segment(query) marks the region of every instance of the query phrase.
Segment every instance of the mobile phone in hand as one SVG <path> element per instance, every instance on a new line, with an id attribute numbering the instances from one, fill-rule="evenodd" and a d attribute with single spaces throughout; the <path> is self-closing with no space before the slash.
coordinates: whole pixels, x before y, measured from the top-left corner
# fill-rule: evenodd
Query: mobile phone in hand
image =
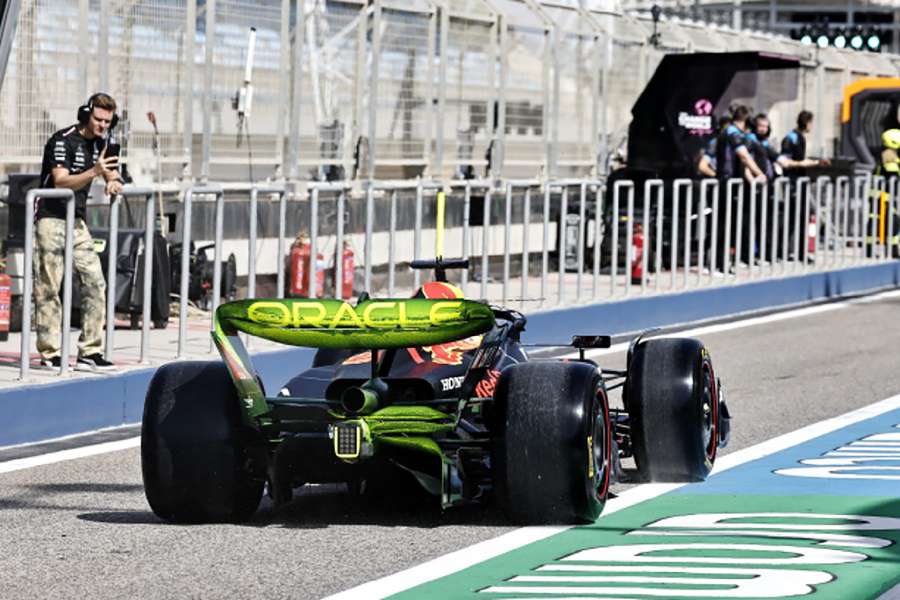
<path id="1" fill-rule="evenodd" d="M 106 145 L 106 150 L 105 157 L 118 157 L 120 153 L 121 147 L 120 143 L 114 142 L 108 142 Z"/>

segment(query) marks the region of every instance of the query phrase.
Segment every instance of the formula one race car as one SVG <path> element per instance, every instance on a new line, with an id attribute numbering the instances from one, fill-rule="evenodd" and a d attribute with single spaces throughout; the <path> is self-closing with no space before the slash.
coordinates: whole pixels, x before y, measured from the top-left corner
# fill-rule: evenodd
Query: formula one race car
<path id="1" fill-rule="evenodd" d="M 446 282 L 445 268 L 466 268 L 467 261 L 415 261 L 413 267 L 435 269 L 437 281 L 426 283 L 412 299 L 370 299 L 364 294 L 355 305 L 335 299 L 243 300 L 219 306 L 213 335 L 224 362 L 177 362 L 160 367 L 149 384 L 143 416 L 142 465 L 145 492 L 153 512 L 167 521 L 245 521 L 256 511 L 266 487 L 276 506 L 289 501 L 295 488 L 307 483 L 344 482 L 357 491 L 396 467 L 407 471 L 446 508 L 494 497 L 513 521 L 527 524 L 589 522 L 599 517 L 621 457 L 635 456 L 639 474 L 647 481 L 697 481 L 707 477 L 720 446 L 727 442 L 730 421 L 708 351 L 698 339 L 637 337 L 631 344 L 625 372 L 602 368 L 584 356 L 587 349 L 610 346 L 609 336 L 575 336 L 571 343 L 581 358 L 566 360 L 531 360 L 519 339 L 527 320 L 516 311 L 462 298 L 461 290 Z M 319 348 L 312 367 L 291 380 L 277 396 L 267 398 L 237 332 L 295 345 Z M 607 391 L 624 385 L 624 410 L 610 410 Z"/>

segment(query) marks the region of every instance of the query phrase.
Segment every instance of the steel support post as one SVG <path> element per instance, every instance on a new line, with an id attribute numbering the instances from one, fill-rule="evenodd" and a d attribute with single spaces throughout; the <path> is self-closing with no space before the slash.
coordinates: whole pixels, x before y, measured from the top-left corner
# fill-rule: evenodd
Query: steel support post
<path id="1" fill-rule="evenodd" d="M 118 256 L 118 231 L 119 211 L 122 195 L 116 195 L 109 206 L 109 215 L 108 224 L 109 237 L 107 245 L 107 251 L 108 261 L 106 277 L 107 286 L 105 332 L 104 354 L 105 360 L 112 361 L 114 345 L 116 289 L 117 260 L 113 259 Z"/>
<path id="2" fill-rule="evenodd" d="M 153 263 L 155 248 L 155 205 L 152 191 L 148 191 L 145 200 L 145 223 L 143 272 L 142 303 L 142 323 L 140 357 L 140 364 L 149 364 L 150 360 L 149 351 L 151 319 L 152 285 Z M 219 260 L 218 254 L 215 260 Z"/>
<path id="3" fill-rule="evenodd" d="M 188 181 L 193 177 L 193 123 L 194 101 L 195 43 L 196 31 L 196 0 L 186 0 L 186 8 L 183 41 L 184 50 L 183 57 L 183 80 L 184 84 L 181 101 L 183 105 L 182 110 L 182 178 Z"/>
<path id="4" fill-rule="evenodd" d="M 520 307 L 525 309 L 525 302 L 528 297 L 529 261 L 530 242 L 529 238 L 531 203 L 531 186 L 525 188 L 523 211 L 522 258 L 521 278 Z"/>
<path id="5" fill-rule="evenodd" d="M 449 1 L 442 3 L 439 9 L 440 21 L 438 80 L 437 91 L 438 95 L 437 102 L 435 141 L 435 150 L 433 175 L 443 178 L 443 173 L 445 142 L 444 119 L 446 103 L 447 57 L 447 46 L 449 42 Z"/>
<path id="6" fill-rule="evenodd" d="M 425 122 L 424 127 L 422 154 L 421 158 L 425 166 L 425 172 L 435 176 L 435 172 L 431 169 L 431 154 L 435 123 L 439 122 L 439 118 L 436 114 L 437 108 L 435 100 L 434 79 L 434 57 L 437 41 L 437 24 L 438 14 L 433 6 L 428 16 L 428 22 L 426 44 L 426 54 L 428 58 L 425 69 L 427 86 L 425 90 L 427 106 L 424 117 Z M 440 176 L 440 171 L 437 171 L 437 176 Z"/>
<path id="7" fill-rule="evenodd" d="M 284 168 L 285 158 L 285 133 L 286 113 L 290 111 L 289 88 L 289 77 L 285 76 L 290 72 L 291 49 L 290 44 L 290 8 L 291 0 L 281 0 L 281 8 L 279 42 L 279 101 L 277 111 L 275 150 L 277 165 L 277 171 L 280 177 L 286 172 Z"/>
<path id="8" fill-rule="evenodd" d="M 377 151 L 376 137 L 377 133 L 377 118 L 378 88 L 380 65 L 382 8 L 381 0 L 372 0 L 373 12 L 372 17 L 371 68 L 369 88 L 368 143 L 368 176 L 371 180 L 375 178 Z"/>
<path id="9" fill-rule="evenodd" d="M 506 92 L 509 68 L 507 52 L 507 42 L 508 32 L 504 17 L 498 15 L 496 28 L 498 33 L 497 48 L 499 55 L 499 84 L 497 92 L 497 113 L 498 117 L 496 126 L 493 150 L 490 163 L 491 169 L 489 176 L 496 178 L 503 177 L 506 152 Z M 493 113 L 492 107 L 488 105 L 487 116 Z"/>
<path id="10" fill-rule="evenodd" d="M 339 299 L 344 299 L 343 292 L 343 256 L 344 234 L 344 216 L 346 204 L 346 190 L 337 191 L 336 208 L 336 224 L 335 245 L 334 268 L 334 289 L 335 297 Z"/>
<path id="11" fill-rule="evenodd" d="M 87 99 L 89 95 L 88 67 L 89 61 L 90 36 L 89 23 L 89 8 L 90 0 L 79 0 L 79 18 L 78 41 L 78 62 L 79 84 L 79 98 L 83 101 Z"/>
<path id="12" fill-rule="evenodd" d="M 301 107 L 302 89 L 302 73 L 305 21 L 305 0 L 295 0 L 296 21 L 294 27 L 294 38 L 292 50 L 292 63 L 290 75 L 292 80 L 289 115 L 288 122 L 289 126 L 287 160 L 287 167 L 286 171 L 288 179 L 295 181 L 299 178 Z"/>
<path id="13" fill-rule="evenodd" d="M 75 203 L 73 199 L 67 199 L 66 208 L 64 266 L 62 310 L 62 320 L 61 361 L 60 376 L 68 371 L 69 366 L 71 331 L 71 315 L 72 293 L 74 235 Z M 23 330 L 25 325 L 23 320 Z"/>
<path id="14" fill-rule="evenodd" d="M 375 211 L 374 208 L 374 193 L 373 182 L 369 180 L 366 190 L 366 208 L 365 239 L 364 246 L 365 250 L 364 265 L 364 289 L 367 294 L 372 294 L 371 284 L 372 274 L 372 257 L 374 250 L 373 244 Z"/>
<path id="15" fill-rule="evenodd" d="M 221 295 L 221 278 L 223 234 L 224 206 L 224 193 L 216 195 L 215 214 L 214 248 L 213 295 L 211 309 L 210 332 L 215 329 L 215 314 L 219 304 Z M 211 336 L 210 341 L 210 352 L 213 352 L 213 341 Z"/>
<path id="16" fill-rule="evenodd" d="M 206 0 L 206 9 L 204 80 L 202 117 L 202 152 L 200 178 L 204 183 L 209 180 L 210 172 L 210 161 L 212 126 L 211 120 L 213 109 L 212 93 L 214 73 L 214 56 L 216 21 L 216 0 Z"/>
<path id="17" fill-rule="evenodd" d="M 561 187 L 560 214 L 557 230 L 558 266 L 558 305 L 564 305 L 566 297 L 565 288 L 566 280 L 565 242 L 567 211 L 568 188 L 565 184 Z"/>
<path id="18" fill-rule="evenodd" d="M 110 57 L 109 46 L 109 26 L 110 0 L 100 0 L 98 15 L 98 47 L 96 59 L 98 63 L 99 77 L 98 86 L 100 90 L 109 90 L 109 61 Z"/>

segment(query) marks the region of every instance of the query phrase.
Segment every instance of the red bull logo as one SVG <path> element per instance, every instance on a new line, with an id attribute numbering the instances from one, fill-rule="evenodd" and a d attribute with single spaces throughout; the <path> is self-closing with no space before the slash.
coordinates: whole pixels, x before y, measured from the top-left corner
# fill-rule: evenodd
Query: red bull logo
<path id="1" fill-rule="evenodd" d="M 476 349 L 481 345 L 482 336 L 478 335 L 463 339 L 438 345 L 423 347 L 423 350 L 431 353 L 431 361 L 437 364 L 446 365 L 461 365 L 463 361 L 463 354 L 467 351 Z"/>
<path id="2" fill-rule="evenodd" d="M 422 354 L 415 347 L 407 348 L 407 352 L 415 363 L 420 364 L 428 360 L 436 364 L 454 366 L 462 365 L 464 353 L 476 349 L 480 346 L 483 336 L 477 335 L 441 344 L 421 347 L 422 351 L 431 355 L 427 358 L 423 358 Z M 427 282 L 422 285 L 419 294 L 429 300 L 459 300 L 463 298 L 463 291 L 455 285 L 445 282 Z M 341 364 L 348 365 L 368 363 L 371 359 L 371 352 L 366 352 L 352 356 Z"/>

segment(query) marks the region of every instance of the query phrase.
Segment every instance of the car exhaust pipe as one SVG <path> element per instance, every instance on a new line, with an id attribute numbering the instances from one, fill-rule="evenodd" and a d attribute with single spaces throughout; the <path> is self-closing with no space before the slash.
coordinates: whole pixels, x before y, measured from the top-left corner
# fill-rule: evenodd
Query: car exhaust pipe
<path id="1" fill-rule="evenodd" d="M 381 379 L 373 379 L 358 387 L 350 387 L 344 390 L 340 398 L 341 405 L 347 413 L 357 415 L 363 415 L 370 414 L 377 410 L 381 404 L 384 397 L 386 397 L 387 385 Z"/>

